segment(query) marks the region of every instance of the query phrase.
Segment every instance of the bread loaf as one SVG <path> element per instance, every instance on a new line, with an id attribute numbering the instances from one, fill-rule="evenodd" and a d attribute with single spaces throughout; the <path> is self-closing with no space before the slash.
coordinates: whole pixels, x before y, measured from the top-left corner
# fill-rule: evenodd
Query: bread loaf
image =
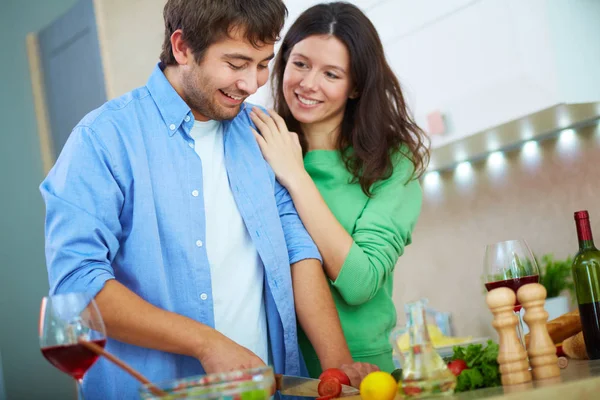
<path id="1" fill-rule="evenodd" d="M 583 336 L 583 332 L 579 332 L 579 333 L 571 337 L 564 340 L 562 344 L 562 348 L 564 353 L 569 357 L 573 359 L 588 359 L 585 343 Z"/>
<path id="2" fill-rule="evenodd" d="M 577 310 L 562 315 L 557 318 L 547 322 L 548 332 L 555 345 L 563 341 L 582 331 L 581 321 L 579 311 Z M 525 337 L 526 345 L 529 345 L 530 336 L 528 333 Z"/>

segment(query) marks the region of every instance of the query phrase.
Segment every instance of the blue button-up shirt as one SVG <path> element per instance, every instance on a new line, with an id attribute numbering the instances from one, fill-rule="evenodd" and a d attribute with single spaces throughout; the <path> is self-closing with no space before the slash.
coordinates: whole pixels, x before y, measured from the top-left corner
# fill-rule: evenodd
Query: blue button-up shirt
<path id="1" fill-rule="evenodd" d="M 188 134 L 194 122 L 190 107 L 180 98 L 157 65 L 146 85 L 109 102 L 88 114 L 74 129 L 54 167 L 40 187 L 46 206 L 46 253 L 51 294 L 86 291 L 95 297 L 108 279 L 115 279 L 155 306 L 186 316 L 214 328 L 213 301 L 209 263 L 204 245 L 205 229 L 204 197 L 212 194 L 202 192 L 202 162 L 193 149 L 193 141 Z M 303 259 L 321 257 L 300 221 L 289 194 L 277 181 L 263 157 L 250 129 L 249 106 L 244 106 L 232 121 L 223 121 L 225 160 L 230 186 L 238 208 L 264 266 L 265 274 L 264 294 L 269 330 L 269 343 L 275 372 L 300 375 L 305 372 L 298 348 L 290 265 Z M 109 339 L 106 348 L 140 371 L 153 382 L 203 374 L 202 366 L 195 358 L 142 348 Z M 89 399 L 137 398 L 138 383 L 118 368 L 101 358 L 89 371 L 84 381 L 85 397 Z"/>

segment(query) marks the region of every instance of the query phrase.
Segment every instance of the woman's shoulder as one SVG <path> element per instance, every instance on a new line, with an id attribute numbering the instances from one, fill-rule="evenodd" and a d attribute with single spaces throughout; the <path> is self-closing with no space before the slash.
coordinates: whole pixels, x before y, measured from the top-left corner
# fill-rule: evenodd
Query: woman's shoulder
<path id="1" fill-rule="evenodd" d="M 406 148 L 401 148 L 401 149 L 394 151 L 391 155 L 392 170 L 390 176 L 377 183 L 384 184 L 390 182 L 398 183 L 402 182 L 407 185 L 411 182 L 418 181 L 417 177 L 415 177 L 415 167 L 413 162 L 411 153 Z"/>

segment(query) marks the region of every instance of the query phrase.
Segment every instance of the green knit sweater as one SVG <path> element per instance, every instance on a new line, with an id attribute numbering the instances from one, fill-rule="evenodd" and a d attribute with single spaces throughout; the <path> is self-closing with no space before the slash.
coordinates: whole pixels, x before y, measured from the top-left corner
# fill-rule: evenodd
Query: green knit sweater
<path id="1" fill-rule="evenodd" d="M 392 350 L 388 338 L 396 323 L 396 311 L 392 297 L 394 268 L 406 245 L 411 244 L 411 233 L 421 210 L 422 192 L 417 179 L 406 183 L 414 167 L 408 158 L 399 155 L 391 177 L 374 185 L 371 199 L 364 194 L 358 182 L 350 183 L 352 176 L 347 170 L 338 151 L 317 150 L 308 152 L 304 159 L 305 168 L 313 180 L 331 211 L 344 228 L 353 238 L 354 242 L 336 280 L 328 282 L 338 311 L 344 333 L 354 360 L 376 364 L 383 370 L 390 372 L 395 368 L 392 362 Z M 311 376 L 318 377 L 321 371 L 319 360 L 305 334 L 300 330 L 299 335 L 301 349 Z"/>

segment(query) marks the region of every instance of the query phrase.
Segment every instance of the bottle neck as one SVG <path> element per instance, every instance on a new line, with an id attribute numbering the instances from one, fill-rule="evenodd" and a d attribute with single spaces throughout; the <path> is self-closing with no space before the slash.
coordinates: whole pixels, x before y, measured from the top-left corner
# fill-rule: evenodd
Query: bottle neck
<path id="1" fill-rule="evenodd" d="M 595 248 L 590 224 L 589 219 L 584 218 L 578 219 L 576 221 L 577 232 L 579 244 L 579 248 L 583 250 L 586 249 L 590 249 Z"/>

